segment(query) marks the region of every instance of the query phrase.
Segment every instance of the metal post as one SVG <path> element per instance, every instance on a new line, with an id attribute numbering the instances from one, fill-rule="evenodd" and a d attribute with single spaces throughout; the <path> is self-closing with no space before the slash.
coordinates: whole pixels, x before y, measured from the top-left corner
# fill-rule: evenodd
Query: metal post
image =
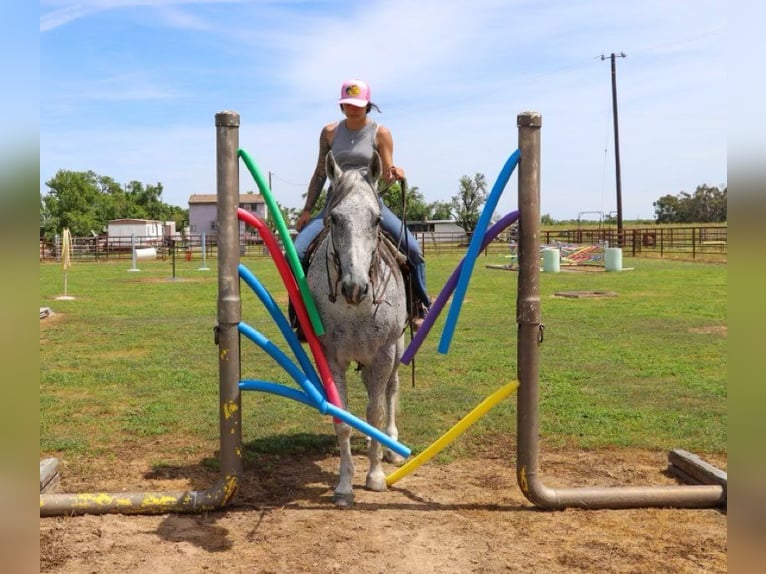
<path id="1" fill-rule="evenodd" d="M 241 409 L 239 385 L 240 365 L 238 324 L 241 316 L 238 269 L 239 260 L 237 207 L 239 182 L 238 173 L 238 141 L 239 115 L 233 112 L 216 113 L 218 214 L 219 271 L 218 320 L 216 336 L 219 348 L 220 456 L 221 477 L 208 489 L 196 491 L 135 492 L 45 493 L 40 495 L 40 517 L 65 515 L 118 513 L 125 514 L 155 514 L 201 512 L 219 509 L 227 505 L 237 492 L 242 473 L 241 442 Z"/>
<path id="2" fill-rule="evenodd" d="M 206 263 L 206 234 L 204 231 L 201 235 L 201 256 L 202 266 L 197 270 L 201 271 L 205 271 L 209 270 Z"/>
<path id="3" fill-rule="evenodd" d="M 524 112 L 517 117 L 521 158 L 518 168 L 519 242 L 519 260 L 517 314 L 518 331 L 517 352 L 518 405 L 517 416 L 517 481 L 525 496 L 537 506 L 548 509 L 579 508 L 619 508 L 674 507 L 701 508 L 724 506 L 726 502 L 726 488 L 720 484 L 667 486 L 551 488 L 543 485 L 538 475 L 539 346 L 542 342 L 539 254 L 540 188 L 540 143 L 541 115 L 535 112 Z"/>
<path id="4" fill-rule="evenodd" d="M 221 470 L 224 475 L 240 476 L 242 469 L 241 434 L 241 395 L 239 387 L 240 373 L 240 340 L 238 327 L 241 317 L 240 283 L 238 269 L 240 260 L 239 243 L 239 225 L 237 214 L 239 191 L 239 162 L 238 158 L 240 115 L 234 112 L 224 111 L 215 115 L 217 150 L 217 242 L 219 247 L 218 260 L 218 299 L 216 336 L 219 350 L 220 436 L 220 458 Z"/>
<path id="5" fill-rule="evenodd" d="M 137 267 L 137 258 L 135 242 L 135 238 L 134 234 L 131 234 L 131 247 L 132 267 L 128 271 L 132 272 L 141 271 Z"/>
<path id="6" fill-rule="evenodd" d="M 537 445 L 538 423 L 538 393 L 539 355 L 538 348 L 541 331 L 541 319 L 539 285 L 539 264 L 540 242 L 539 232 L 540 209 L 540 131 L 542 123 L 541 114 L 534 112 L 527 112 L 517 115 L 518 143 L 521 156 L 518 168 L 519 244 L 518 249 L 517 326 L 517 377 L 519 384 L 517 395 L 518 406 L 517 419 L 517 480 L 522 491 L 533 503 L 538 504 L 543 501 L 535 497 L 536 491 L 529 486 L 536 483 L 538 450 Z"/>
<path id="7" fill-rule="evenodd" d="M 173 512 L 204 512 L 221 508 L 229 504 L 237 491 L 242 473 L 242 442 L 239 382 L 239 336 L 238 325 L 241 315 L 239 292 L 239 221 L 237 217 L 239 186 L 239 161 L 237 155 L 239 144 L 239 114 L 232 112 L 221 112 L 215 115 L 217 152 L 218 198 L 219 257 L 218 262 L 218 324 L 216 328 L 216 339 L 218 343 L 219 385 L 220 392 L 221 476 L 215 484 L 203 490 L 152 492 L 91 492 L 58 494 L 44 493 L 40 495 L 40 516 L 72 516 L 78 514 L 165 514 Z M 134 261 L 132 272 L 135 268 L 135 239 L 131 237 Z"/>
<path id="8" fill-rule="evenodd" d="M 173 239 L 171 239 L 170 244 L 171 251 L 172 271 L 172 278 L 175 279 L 176 277 L 176 241 Z"/>

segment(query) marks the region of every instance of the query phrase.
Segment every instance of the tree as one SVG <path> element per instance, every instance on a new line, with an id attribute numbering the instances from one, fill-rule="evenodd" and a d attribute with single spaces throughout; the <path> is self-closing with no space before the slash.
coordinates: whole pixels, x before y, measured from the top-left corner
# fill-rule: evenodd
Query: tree
<path id="1" fill-rule="evenodd" d="M 430 204 L 429 207 L 430 215 L 429 219 L 434 220 L 448 220 L 452 218 L 452 202 L 447 202 L 437 201 Z"/>
<path id="2" fill-rule="evenodd" d="M 137 181 L 132 181 L 124 187 L 119 184 L 111 177 L 99 175 L 92 171 L 78 172 L 59 170 L 54 177 L 46 182 L 49 192 L 41 196 L 40 217 L 40 224 L 49 239 L 64 227 L 69 227 L 73 235 L 78 236 L 88 235 L 92 231 L 100 234 L 110 220 L 122 218 L 134 218 L 176 222 L 176 228 L 180 230 L 188 219 L 188 211 L 180 207 L 166 204 L 161 201 L 162 184 L 146 185 Z"/>
<path id="3" fill-rule="evenodd" d="M 480 217 L 480 211 L 487 198 L 487 187 L 485 176 L 480 173 L 476 173 L 473 179 L 465 175 L 460 178 L 460 190 L 458 194 L 452 197 L 452 206 L 455 216 L 456 223 L 468 234 L 473 233 Z"/>
<path id="4" fill-rule="evenodd" d="M 407 189 L 406 204 L 405 203 L 406 217 L 406 221 L 424 221 L 428 219 L 430 214 L 429 206 L 425 201 L 417 186 L 412 186 Z M 403 220 L 405 220 L 402 208 L 402 188 L 399 182 L 395 182 L 384 192 L 383 197 L 384 202 L 393 213 Z"/>
<path id="5" fill-rule="evenodd" d="M 104 212 L 108 199 L 102 196 L 98 184 L 98 177 L 93 171 L 83 172 L 73 172 L 60 169 L 55 176 L 45 184 L 50 188 L 50 192 L 42 198 L 47 216 L 45 227 L 46 235 L 51 236 L 64 227 L 68 227 L 73 235 L 85 236 L 92 230 L 100 232 L 105 222 L 100 219 L 99 213 Z"/>
<path id="6" fill-rule="evenodd" d="M 676 196 L 668 195 L 663 196 L 653 203 L 655 211 L 655 219 L 657 223 L 706 223 L 725 222 L 727 218 L 727 187 L 720 188 L 704 185 L 697 186 L 693 195 L 683 191 Z"/>
<path id="7" fill-rule="evenodd" d="M 291 208 L 283 206 L 279 202 L 275 202 L 281 214 L 283 220 L 288 228 L 293 224 L 300 212 L 295 208 Z M 277 221 L 272 217 L 266 217 L 266 224 L 270 231 L 276 236 L 278 235 Z"/>

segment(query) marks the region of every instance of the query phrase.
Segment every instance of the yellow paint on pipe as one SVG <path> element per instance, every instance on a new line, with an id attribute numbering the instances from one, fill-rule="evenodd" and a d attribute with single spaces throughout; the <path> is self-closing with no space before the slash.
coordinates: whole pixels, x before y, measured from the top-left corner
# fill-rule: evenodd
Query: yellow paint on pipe
<path id="1" fill-rule="evenodd" d="M 528 497 L 529 489 L 526 474 L 526 466 L 521 466 L 519 473 L 519 483 L 523 493 Z"/>
<path id="2" fill-rule="evenodd" d="M 229 401 L 223 404 L 223 412 L 225 419 L 230 419 L 237 412 L 238 408 L 237 404 L 233 401 Z"/>
<path id="3" fill-rule="evenodd" d="M 510 395 L 518 388 L 519 382 L 514 380 L 494 392 L 449 430 L 417 456 L 386 477 L 386 484 L 390 486 L 432 458 L 462 434 L 476 421 L 502 400 Z"/>

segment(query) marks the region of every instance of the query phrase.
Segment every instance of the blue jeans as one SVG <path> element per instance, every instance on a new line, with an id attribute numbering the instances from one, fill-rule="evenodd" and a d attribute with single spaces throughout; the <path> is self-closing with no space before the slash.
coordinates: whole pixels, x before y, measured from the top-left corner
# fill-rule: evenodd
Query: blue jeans
<path id="1" fill-rule="evenodd" d="M 411 275 L 416 296 L 426 307 L 430 307 L 431 301 L 426 289 L 425 270 L 425 263 L 421 248 L 414 235 L 406 228 L 398 217 L 380 200 L 381 208 L 381 228 L 390 235 L 397 246 L 406 256 L 412 270 Z M 294 245 L 299 259 L 304 263 L 306 253 L 311 243 L 321 231 L 324 226 L 323 222 L 324 210 L 309 221 L 294 240 Z"/>

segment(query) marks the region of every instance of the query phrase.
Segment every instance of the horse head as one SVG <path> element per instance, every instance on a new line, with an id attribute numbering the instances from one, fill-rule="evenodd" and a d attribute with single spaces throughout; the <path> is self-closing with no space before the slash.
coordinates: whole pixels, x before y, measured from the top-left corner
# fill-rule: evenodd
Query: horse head
<path id="1" fill-rule="evenodd" d="M 380 156 L 374 152 L 366 171 L 351 169 L 342 172 L 331 151 L 326 158 L 326 172 L 333 189 L 332 197 L 326 211 L 326 224 L 330 227 L 329 240 L 329 247 L 342 294 L 348 304 L 357 305 L 367 297 L 373 278 L 375 261 L 377 256 L 379 227 L 381 219 L 381 212 L 377 192 L 377 182 L 382 170 Z"/>

